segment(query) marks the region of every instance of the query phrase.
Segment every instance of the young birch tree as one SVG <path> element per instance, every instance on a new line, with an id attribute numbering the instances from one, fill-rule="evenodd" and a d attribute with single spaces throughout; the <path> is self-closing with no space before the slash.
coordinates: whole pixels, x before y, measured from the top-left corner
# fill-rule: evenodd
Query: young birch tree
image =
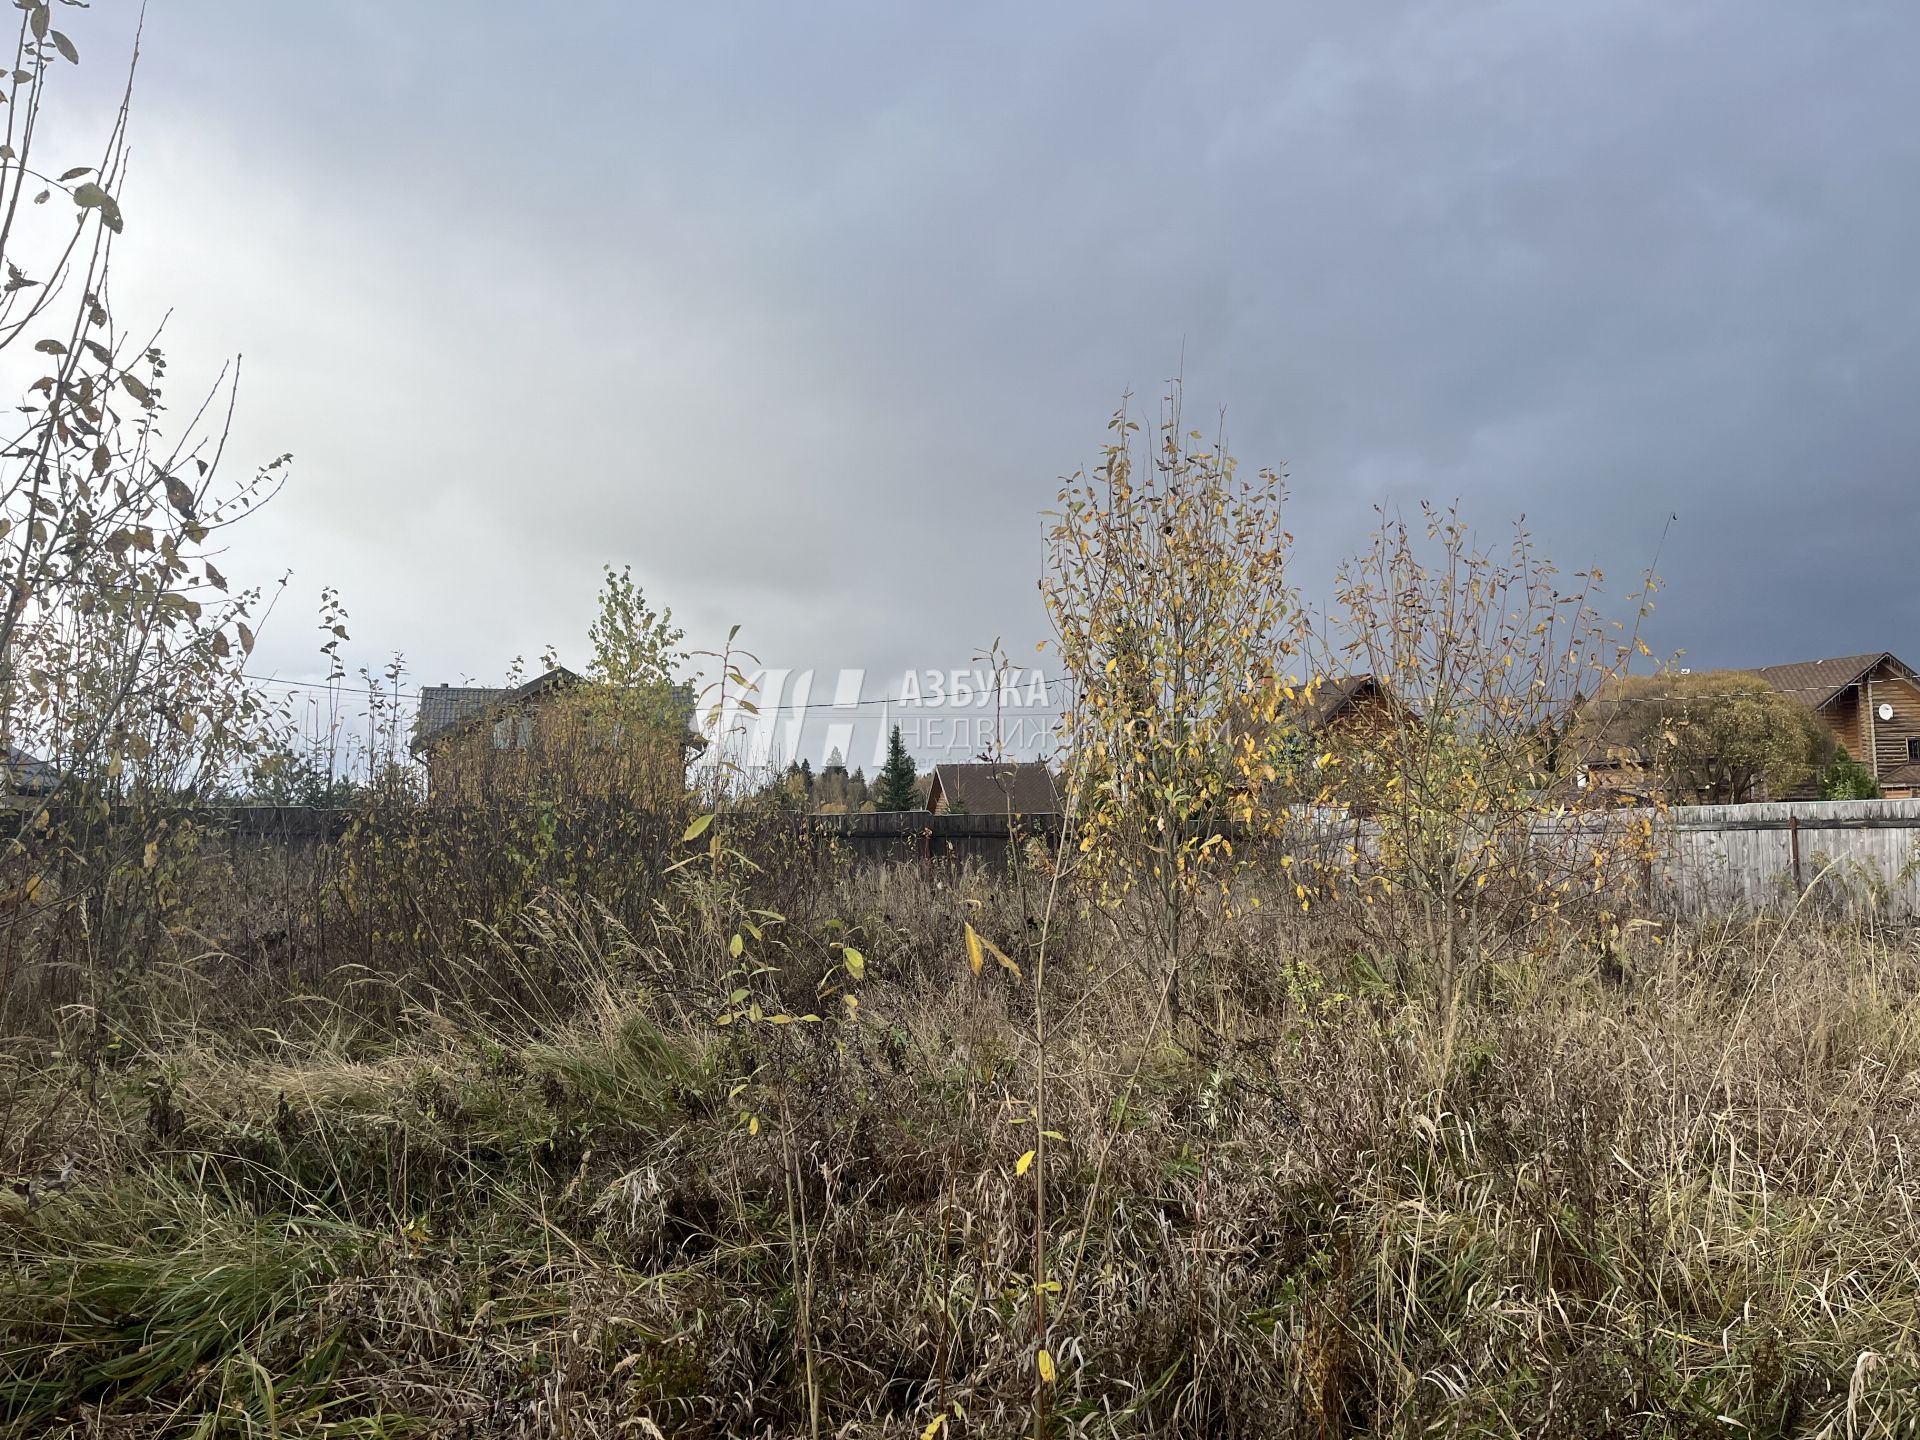
<path id="1" fill-rule="evenodd" d="M 1096 470 L 1070 477 L 1052 514 L 1047 572 L 1041 586 L 1069 687 L 1063 734 L 1073 763 L 1084 768 L 1080 841 L 1084 864 L 1105 902 L 1138 919 L 1144 965 L 1161 987 L 1176 1025 L 1183 1013 L 1182 975 L 1193 908 L 1207 894 L 1231 899 L 1231 879 L 1241 859 L 1229 832 L 1268 834 L 1283 825 L 1294 751 L 1285 701 L 1288 668 L 1306 638 L 1303 614 L 1285 578 L 1291 539 L 1281 520 L 1286 487 L 1278 471 L 1243 476 L 1220 436 L 1211 442 L 1183 423 L 1181 386 L 1170 386 L 1150 440 L 1125 403 L 1110 422 L 1110 437 Z"/>
<path id="2" fill-rule="evenodd" d="M 1504 553 L 1478 549 L 1456 509 L 1424 506 L 1418 526 L 1384 512 L 1368 551 L 1342 568 L 1336 583 L 1331 643 L 1320 664 L 1330 673 L 1370 674 L 1380 685 L 1389 723 L 1368 727 L 1352 745 L 1329 744 L 1333 766 L 1366 771 L 1364 827 L 1322 873 L 1328 888 L 1353 894 L 1385 960 L 1405 985 L 1425 970 L 1443 1009 L 1449 1010 L 1480 966 L 1505 948 L 1550 938 L 1578 901 L 1604 912 L 1652 840 L 1648 820 L 1567 816 L 1567 777 L 1557 769 L 1558 741 L 1581 698 L 1613 683 L 1646 648 L 1637 630 L 1602 614 L 1598 570 L 1575 574 L 1569 587 L 1519 526 Z M 1651 576 L 1638 599 L 1640 616 L 1651 610 Z"/>
<path id="3" fill-rule="evenodd" d="M 49 761 L 70 797 L 137 774 L 157 783 L 222 772 L 256 717 L 238 670 L 254 639 L 246 621 L 258 594 L 234 592 L 214 560 L 216 537 L 277 489 L 286 456 L 234 486 L 219 475 L 238 371 L 229 371 L 170 437 L 166 429 L 167 366 L 156 335 L 129 331 L 116 316 L 109 285 L 112 256 L 126 225 L 117 197 L 125 177 L 133 70 L 107 134 L 89 157 L 45 126 L 49 102 L 80 54 L 47 0 L 20 0 L 13 66 L 0 80 L 0 342 L 13 374 L 31 377 L 12 430 L 0 447 L 0 741 Z M 39 823 L 29 807 L 20 834 Z"/>

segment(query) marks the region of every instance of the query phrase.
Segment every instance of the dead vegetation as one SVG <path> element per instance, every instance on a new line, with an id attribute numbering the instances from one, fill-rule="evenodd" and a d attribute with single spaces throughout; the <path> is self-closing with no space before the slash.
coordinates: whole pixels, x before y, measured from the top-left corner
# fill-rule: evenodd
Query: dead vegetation
<path id="1" fill-rule="evenodd" d="M 24 1434 L 1007 1435 L 1032 1426 L 1032 1204 L 1020 1167 L 1031 1058 L 1023 979 L 991 965 L 975 976 L 953 939 L 965 926 L 1018 955 L 1027 918 L 1012 890 L 985 877 L 873 871 L 820 886 L 813 912 L 784 916 L 785 944 L 755 992 L 809 1006 L 850 934 L 862 958 L 857 1007 L 825 1007 L 820 1023 L 713 1026 L 734 979 L 667 928 L 636 935 L 579 900 L 538 905 L 512 955 L 483 960 L 466 997 L 382 1007 L 347 1002 L 390 980 L 357 970 L 257 979 L 253 1024 L 215 1033 L 128 1011 L 90 1051 L 61 1040 L 17 1061 L 3 1131 L 14 1189 L 5 1223 L 0 1412 Z M 1054 961 L 1047 1248 L 1052 1432 L 1085 1435 L 1906 1434 L 1920 1394 L 1914 1335 L 1920 1241 L 1920 952 L 1906 936 L 1791 922 L 1628 933 L 1503 962 L 1452 1015 L 1390 989 L 1339 919 L 1275 907 L 1229 923 L 1209 913 L 1196 942 L 1221 977 L 1258 967 L 1213 1054 L 1164 1034 L 1144 1051 L 1155 996 L 1113 962 L 1123 932 L 1097 916 L 1066 928 Z"/>
<path id="2" fill-rule="evenodd" d="M 159 348 L 118 323 L 103 297 L 126 129 L 124 103 L 100 158 L 45 185 L 28 163 L 31 122 L 0 159 L 0 201 L 52 201 L 77 229 L 39 262 L 1 232 L 0 348 L 45 358 L 0 474 L 0 548 L 13 598 L 0 631 L 10 827 L 0 878 L 0 1433 L 25 1437 L 854 1436 L 1911 1436 L 1920 1410 L 1920 949 L 1912 934 L 1832 912 L 1684 927 L 1630 910 L 1651 830 L 1596 831 L 1556 870 L 1530 848 L 1533 819 L 1560 804 L 1566 711 L 1649 655 L 1634 628 L 1605 619 L 1592 572 L 1561 581 L 1522 531 L 1495 557 L 1449 509 L 1383 527 L 1319 618 L 1289 588 L 1283 484 L 1181 427 L 1177 386 L 1153 428 L 1119 413 L 1098 467 L 1062 487 L 1043 590 L 1066 674 L 1064 842 L 991 872 L 917 867 L 855 871 L 743 806 L 721 733 L 693 787 L 656 762 L 683 754 L 680 632 L 610 567 L 574 766 L 502 764 L 516 790 L 442 784 L 462 806 L 426 806 L 402 753 L 401 662 L 369 675 L 363 772 L 278 744 L 288 723 L 244 672 L 259 595 L 233 594 L 210 554 L 283 472 L 220 480 L 221 405 L 168 436 Z M 239 844 L 208 818 L 238 788 L 289 806 L 351 804 L 310 846 Z M 12 115 L 79 57 L 46 0 L 20 0 Z M 1369 672 L 1387 724 L 1341 744 L 1311 719 L 1335 667 Z M 1296 855 L 1311 815 L 1370 813 L 1375 839 Z M 339 694 L 346 609 L 324 591 L 320 648 Z M 712 658 L 723 703 L 747 682 L 732 635 Z M 638 744 L 633 725 L 667 718 L 667 745 Z"/>

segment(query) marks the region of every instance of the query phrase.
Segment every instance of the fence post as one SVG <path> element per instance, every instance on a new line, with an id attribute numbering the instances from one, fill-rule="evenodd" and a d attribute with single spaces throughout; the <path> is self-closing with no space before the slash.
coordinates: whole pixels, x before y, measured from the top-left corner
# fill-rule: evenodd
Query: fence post
<path id="1" fill-rule="evenodd" d="M 1796 895 L 1804 893 L 1799 835 L 1799 821 L 1797 815 L 1789 813 L 1788 830 L 1792 876 Z"/>

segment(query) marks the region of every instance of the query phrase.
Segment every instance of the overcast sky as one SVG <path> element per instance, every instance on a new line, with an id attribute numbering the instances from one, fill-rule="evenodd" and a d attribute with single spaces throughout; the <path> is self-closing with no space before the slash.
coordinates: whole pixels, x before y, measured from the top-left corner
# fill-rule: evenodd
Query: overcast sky
<path id="1" fill-rule="evenodd" d="M 897 691 L 903 670 L 960 667 L 998 635 L 1024 660 L 1045 630 L 1036 595 L 1041 518 L 1063 474 L 1092 459 L 1123 390 L 1150 397 L 1183 362 L 1192 415 L 1223 407 L 1242 462 L 1290 468 L 1301 583 L 1319 594 L 1336 558 L 1363 543 L 1374 504 L 1457 497 L 1490 540 L 1519 512 L 1566 570 L 1601 564 L 1627 589 L 1674 512 L 1655 646 L 1699 665 L 1766 663 L 1885 648 L 1920 657 L 1920 487 L 1920 9 L 1908 0 L 1562 0 L 1521 3 L 973 4 L 245 3 L 154 0 L 148 17 L 118 289 L 122 307 L 171 308 L 175 388 L 245 352 L 238 457 L 296 456 L 289 490 L 235 541 L 234 572 L 295 575 L 259 658 L 279 674 L 313 673 L 312 601 L 332 583 L 351 609 L 356 663 L 404 650 L 417 682 L 490 678 L 551 642 L 579 661 L 602 563 L 627 564 L 702 644 L 733 624 L 770 665 L 868 671 L 867 695 Z M 127 7 L 107 0 L 70 25 L 96 84 L 126 33 Z"/>

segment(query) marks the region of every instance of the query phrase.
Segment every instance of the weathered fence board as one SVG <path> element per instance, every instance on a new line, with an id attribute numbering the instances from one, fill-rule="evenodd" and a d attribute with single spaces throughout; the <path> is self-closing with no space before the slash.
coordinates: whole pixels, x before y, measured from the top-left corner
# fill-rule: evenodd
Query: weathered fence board
<path id="1" fill-rule="evenodd" d="M 1684 913 L 1700 914 L 1733 909 L 1767 909 L 1808 901 L 1860 904 L 1902 919 L 1920 915 L 1920 799 L 1780 803 L 1677 808 L 1664 820 L 1664 855 L 1655 886 L 1666 903 Z"/>
<path id="2" fill-rule="evenodd" d="M 1920 918 L 1920 800 L 1878 800 L 1677 807 L 1662 813 L 1640 810 L 1591 812 L 1538 821 L 1533 828 L 1533 844 L 1557 852 L 1559 865 L 1611 826 L 1651 821 L 1660 855 L 1643 881 L 1656 907 L 1686 914 L 1768 909 L 1806 902 L 1857 904 L 1897 918 Z M 812 817 L 811 824 L 863 863 L 965 858 L 997 863 L 1006 857 L 1009 830 L 1023 838 L 1053 839 L 1059 817 L 1024 817 L 1010 825 L 1007 816 L 904 813 Z M 1316 809 L 1305 813 L 1297 844 L 1315 847 L 1328 859 L 1353 844 L 1364 848 L 1376 828 L 1367 822 Z"/>
<path id="3" fill-rule="evenodd" d="M 1583 812 L 1535 822 L 1531 838 L 1545 865 L 1566 869 L 1611 826 L 1652 822 L 1658 858 L 1633 877 L 1639 900 L 1661 910 L 1694 915 L 1779 908 L 1800 903 L 1859 905 L 1893 918 L 1920 919 L 1920 800 L 1803 802 Z M 1015 816 L 913 812 L 757 817 L 755 843 L 787 836 L 808 838 L 817 855 L 837 855 L 857 864 L 956 863 L 1004 864 L 1013 845 L 1056 843 L 1062 822 L 1059 816 Z M 233 844 L 330 848 L 353 818 L 348 812 L 293 807 L 213 807 L 181 817 Z M 1365 854 L 1378 831 L 1372 822 L 1333 810 L 1303 808 L 1282 849 L 1335 865 L 1350 850 Z M 631 812 L 607 839 L 647 851 L 646 865 L 675 852 L 679 819 L 661 816 L 639 836 Z M 462 817 L 428 809 L 400 828 L 429 835 Z"/>

